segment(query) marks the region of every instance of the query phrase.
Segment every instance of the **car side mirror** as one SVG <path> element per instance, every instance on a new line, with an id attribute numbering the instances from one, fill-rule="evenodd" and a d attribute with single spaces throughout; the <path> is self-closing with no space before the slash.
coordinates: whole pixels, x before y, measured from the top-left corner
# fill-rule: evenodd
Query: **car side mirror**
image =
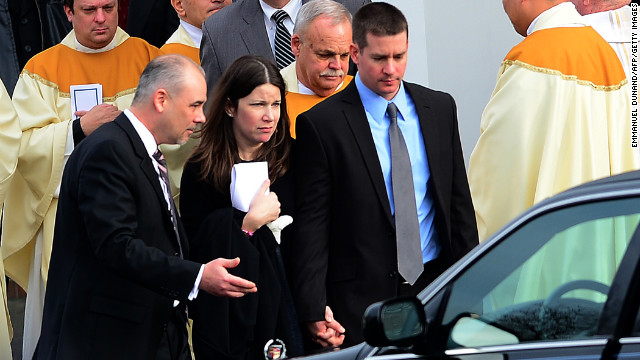
<path id="1" fill-rule="evenodd" d="M 366 309 L 363 319 L 363 332 L 365 341 L 370 345 L 375 347 L 392 346 L 410 346 L 420 339 L 424 338 L 427 326 L 425 312 L 422 304 L 416 297 L 396 298 L 372 304 Z"/>

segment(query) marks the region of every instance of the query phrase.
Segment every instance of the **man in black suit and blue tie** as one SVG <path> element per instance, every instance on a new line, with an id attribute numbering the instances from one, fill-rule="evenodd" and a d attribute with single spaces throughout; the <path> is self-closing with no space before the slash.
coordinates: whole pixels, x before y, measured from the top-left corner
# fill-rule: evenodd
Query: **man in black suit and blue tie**
<path id="1" fill-rule="evenodd" d="M 408 28 L 406 19 L 398 9 L 388 4 L 375 2 L 362 7 L 353 17 L 353 42 L 350 56 L 359 69 L 356 77 L 345 89 L 298 116 L 296 124 L 297 152 L 294 164 L 297 176 L 295 235 L 292 244 L 292 288 L 300 320 L 305 323 L 312 339 L 323 346 L 352 345 L 362 341 L 361 320 L 366 307 L 376 301 L 395 296 L 416 294 L 453 263 L 478 243 L 477 230 L 459 137 L 456 105 L 451 95 L 403 81 L 408 49 Z M 333 318 L 324 317 L 327 305 L 333 310 Z"/>

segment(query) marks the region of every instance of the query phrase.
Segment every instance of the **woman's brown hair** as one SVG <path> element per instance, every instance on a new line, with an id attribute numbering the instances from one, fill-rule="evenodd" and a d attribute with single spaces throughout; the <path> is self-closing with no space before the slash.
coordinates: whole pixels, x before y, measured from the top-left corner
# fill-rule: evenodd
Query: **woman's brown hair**
<path id="1" fill-rule="evenodd" d="M 217 190 L 224 193 L 229 191 L 232 168 L 240 159 L 232 125 L 233 118 L 226 113 L 225 109 L 228 104 L 237 109 L 239 99 L 246 97 L 257 87 L 264 84 L 270 84 L 276 86 L 280 91 L 281 98 L 280 117 L 274 133 L 269 140 L 260 147 L 254 161 L 267 161 L 271 182 L 284 175 L 289 166 L 292 140 L 290 136 L 289 121 L 286 104 L 286 90 L 285 83 L 276 66 L 267 59 L 251 55 L 245 55 L 234 61 L 224 73 L 214 89 L 212 98 L 207 103 L 206 121 L 196 135 L 200 142 L 191 156 L 191 160 L 201 164 L 201 179 L 212 183 Z"/>

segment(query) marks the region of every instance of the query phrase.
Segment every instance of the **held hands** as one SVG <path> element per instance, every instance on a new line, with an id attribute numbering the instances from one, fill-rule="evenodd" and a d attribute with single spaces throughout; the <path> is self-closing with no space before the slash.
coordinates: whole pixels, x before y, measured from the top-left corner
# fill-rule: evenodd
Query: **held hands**
<path id="1" fill-rule="evenodd" d="M 219 258 L 206 264 L 202 277 L 199 288 L 215 296 L 230 297 L 241 297 L 248 293 L 258 292 L 255 283 L 233 275 L 229 274 L 227 269 L 236 267 L 240 263 L 240 258 L 230 259 Z"/>
<path id="2" fill-rule="evenodd" d="M 311 335 L 313 341 L 325 347 L 339 346 L 343 343 L 345 336 L 344 334 L 345 330 L 333 317 L 331 309 L 327 305 L 325 312 L 325 321 L 307 322 L 307 327 Z"/>
<path id="3" fill-rule="evenodd" d="M 269 179 L 265 181 L 257 192 L 250 205 L 248 213 L 245 216 L 242 225 L 242 229 L 253 233 L 262 226 L 277 219 L 280 213 L 280 202 L 279 202 L 276 194 L 272 192 L 267 193 L 270 183 Z"/>
<path id="4" fill-rule="evenodd" d="M 86 137 L 88 136 L 100 126 L 115 119 L 121 112 L 116 106 L 108 104 L 95 105 L 90 111 L 76 111 L 75 116 L 80 118 L 80 125 Z"/>

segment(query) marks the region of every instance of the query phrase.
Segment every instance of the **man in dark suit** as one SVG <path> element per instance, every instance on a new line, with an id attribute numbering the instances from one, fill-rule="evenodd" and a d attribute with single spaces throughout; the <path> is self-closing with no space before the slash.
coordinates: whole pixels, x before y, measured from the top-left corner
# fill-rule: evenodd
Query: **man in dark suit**
<path id="1" fill-rule="evenodd" d="M 478 243 L 474 211 L 469 191 L 459 137 L 455 102 L 450 95 L 402 81 L 406 65 L 408 44 L 408 29 L 406 19 L 398 9 L 386 3 L 372 3 L 361 8 L 354 16 L 351 56 L 358 69 L 356 77 L 345 89 L 297 117 L 297 151 L 295 163 L 297 178 L 297 200 L 295 224 L 295 240 L 292 244 L 292 288 L 300 320 L 305 323 L 313 340 L 324 346 L 351 345 L 362 341 L 361 320 L 364 309 L 373 302 L 398 295 L 414 295 Z M 393 170 L 405 165 L 410 185 L 397 191 L 394 182 L 400 183 Z M 396 122 L 406 145 L 401 148 L 392 144 L 391 129 Z M 406 249 L 405 240 L 414 248 L 412 262 L 398 257 L 398 248 Z M 414 236 L 396 236 L 396 231 L 407 228 L 405 223 L 414 229 Z M 396 149 L 409 154 L 405 162 L 395 162 Z M 403 211 L 413 206 L 413 216 L 398 216 L 399 209 Z M 390 109 L 389 103 L 394 103 L 397 113 L 392 123 Z M 325 318 L 326 305 L 333 310 L 334 318 Z M 409 273 L 401 271 L 410 264 Z"/>
<path id="2" fill-rule="evenodd" d="M 202 108 L 207 96 L 203 69 L 182 55 L 165 55 L 149 63 L 142 74 L 131 108 L 87 137 L 74 151 L 65 168 L 61 189 L 45 303 L 42 330 L 35 357 L 41 359 L 190 359 L 186 327 L 186 303 L 197 296 L 199 289 L 218 296 L 238 297 L 257 290 L 254 283 L 228 274 L 226 269 L 236 266 L 240 260 L 217 259 L 204 265 L 185 260 L 189 252 L 187 239 L 172 202 L 164 160 L 156 147 L 164 143 L 185 143 L 197 124 L 205 121 Z"/>
<path id="3" fill-rule="evenodd" d="M 212 15 L 204 23 L 200 54 L 201 64 L 205 71 L 209 90 L 212 91 L 215 84 L 229 65 L 240 56 L 248 54 L 262 56 L 269 59 L 275 63 L 275 55 L 274 40 L 276 29 L 276 22 L 270 18 L 278 9 L 284 10 L 288 16 L 283 23 L 292 35 L 298 9 L 309 0 L 263 0 L 244 0 L 232 4 Z M 371 0 L 336 0 L 344 5 L 353 14 L 363 5 L 371 2 Z"/>
<path id="4" fill-rule="evenodd" d="M 151 44 L 160 48 L 179 26 L 179 19 L 169 0 L 128 0 L 127 8 L 122 10 L 126 11 L 125 22 L 120 22 L 120 26 L 130 35 L 144 39 Z"/>

